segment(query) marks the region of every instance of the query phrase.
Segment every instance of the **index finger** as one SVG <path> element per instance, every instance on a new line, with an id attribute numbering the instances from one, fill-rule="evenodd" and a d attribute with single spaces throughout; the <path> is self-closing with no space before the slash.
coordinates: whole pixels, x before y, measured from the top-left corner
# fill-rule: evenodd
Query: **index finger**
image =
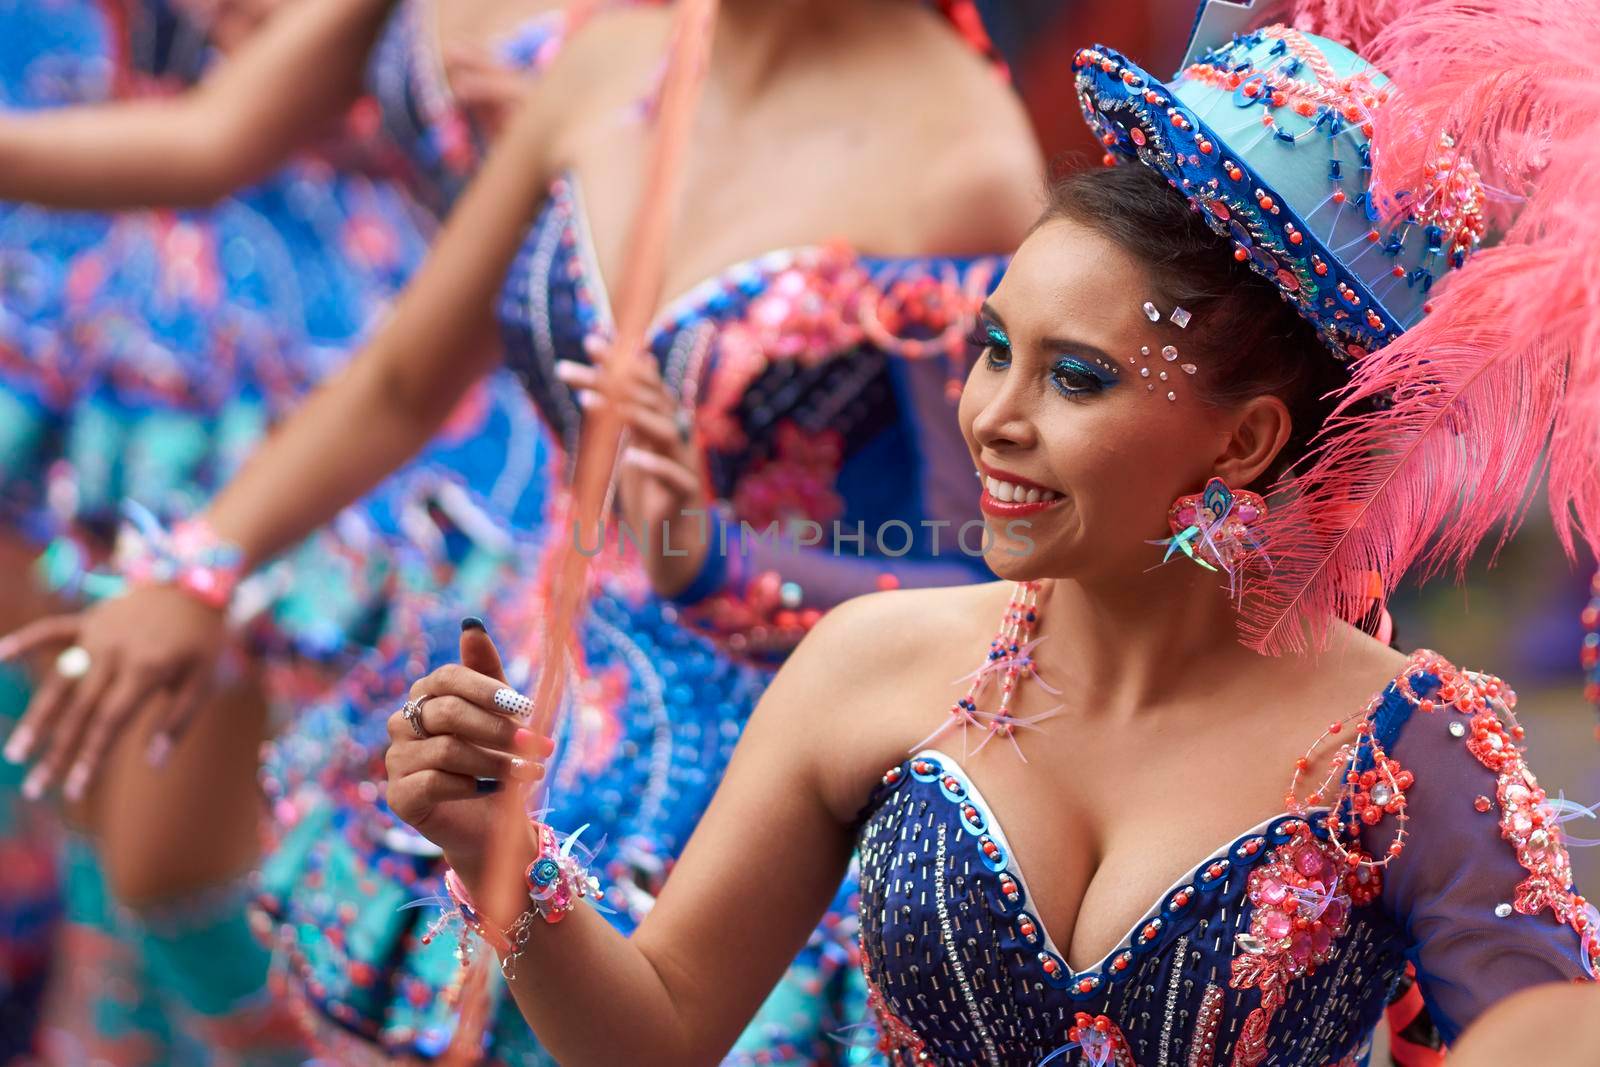
<path id="1" fill-rule="evenodd" d="M 34 650 L 42 645 L 54 642 L 64 643 L 75 639 L 81 624 L 80 616 L 75 614 L 48 617 L 34 621 L 0 638 L 0 661 L 5 661 Z"/>

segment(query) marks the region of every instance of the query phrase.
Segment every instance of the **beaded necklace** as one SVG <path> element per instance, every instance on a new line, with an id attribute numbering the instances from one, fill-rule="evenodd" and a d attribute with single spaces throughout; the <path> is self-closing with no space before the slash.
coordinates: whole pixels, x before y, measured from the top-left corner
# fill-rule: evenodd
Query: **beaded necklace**
<path id="1" fill-rule="evenodd" d="M 952 729 L 961 728 L 965 748 L 967 726 L 977 726 L 987 735 L 974 752 L 980 751 L 997 737 L 1003 737 L 1011 743 L 1019 758 L 1028 762 L 1015 737 L 1017 729 L 1038 729 L 1038 723 L 1061 713 L 1062 704 L 1028 717 L 1015 716 L 1011 710 L 1019 683 L 1031 679 L 1052 695 L 1060 696 L 1061 690 L 1050 685 L 1039 676 L 1032 652 L 1043 639 L 1035 636 L 1042 582 L 1029 581 L 1016 584 L 998 632 L 991 641 L 986 660 L 977 670 L 956 682 L 971 681 L 967 693 L 952 705 L 949 718 L 929 736 L 910 748 L 914 752 L 923 749 Z M 979 710 L 978 701 L 996 675 L 1001 677 L 999 707 L 993 711 Z"/>

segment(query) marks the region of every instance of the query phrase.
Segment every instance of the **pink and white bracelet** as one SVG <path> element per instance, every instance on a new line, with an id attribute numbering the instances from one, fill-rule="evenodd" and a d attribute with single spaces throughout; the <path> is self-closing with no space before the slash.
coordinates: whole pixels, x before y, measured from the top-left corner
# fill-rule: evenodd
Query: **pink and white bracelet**
<path id="1" fill-rule="evenodd" d="M 585 897 L 597 904 L 605 896 L 597 879 L 589 873 L 586 862 L 591 855 L 577 845 L 578 837 L 588 825 L 567 836 L 535 820 L 533 827 L 538 851 L 524 873 L 529 905 L 504 931 L 495 927 L 473 902 L 458 874 L 447 868 L 444 878 L 446 891 L 465 930 L 489 944 L 500 955 L 502 974 L 509 979 L 515 976 L 515 965 L 538 919 L 550 925 L 559 922 Z M 463 965 L 470 960 L 471 950 L 464 937 L 458 952 Z M 437 925 L 423 937 L 424 944 L 430 942 L 437 931 Z"/>
<path id="2" fill-rule="evenodd" d="M 245 574 L 242 548 L 221 538 L 204 518 L 186 519 L 168 532 L 147 508 L 128 500 L 123 509 L 128 521 L 119 533 L 114 560 L 117 569 L 131 585 L 172 585 L 212 608 L 225 611 Z"/>

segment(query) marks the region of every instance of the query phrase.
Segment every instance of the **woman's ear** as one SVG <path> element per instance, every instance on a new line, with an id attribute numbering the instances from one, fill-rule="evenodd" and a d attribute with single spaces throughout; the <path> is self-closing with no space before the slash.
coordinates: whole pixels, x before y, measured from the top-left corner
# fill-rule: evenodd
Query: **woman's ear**
<path id="1" fill-rule="evenodd" d="M 1291 414 L 1282 399 L 1274 395 L 1260 395 L 1243 402 L 1233 410 L 1231 422 L 1232 426 L 1221 452 L 1214 462 L 1214 474 L 1233 488 L 1241 488 L 1251 484 L 1269 469 L 1289 439 L 1292 428 Z"/>

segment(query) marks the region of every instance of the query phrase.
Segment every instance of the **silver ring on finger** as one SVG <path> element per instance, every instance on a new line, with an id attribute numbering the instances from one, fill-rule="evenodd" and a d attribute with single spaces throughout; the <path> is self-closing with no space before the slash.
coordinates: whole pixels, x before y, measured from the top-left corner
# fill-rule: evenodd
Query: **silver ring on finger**
<path id="1" fill-rule="evenodd" d="M 80 645 L 71 645 L 58 654 L 54 663 L 55 671 L 64 678 L 75 681 L 83 678 L 88 674 L 92 664 L 89 652 Z"/>
<path id="2" fill-rule="evenodd" d="M 424 695 L 414 699 L 408 699 L 401 708 L 402 714 L 419 740 L 425 740 L 431 736 L 424 726 L 422 719 L 422 706 L 427 700 L 432 699 L 431 695 Z"/>

